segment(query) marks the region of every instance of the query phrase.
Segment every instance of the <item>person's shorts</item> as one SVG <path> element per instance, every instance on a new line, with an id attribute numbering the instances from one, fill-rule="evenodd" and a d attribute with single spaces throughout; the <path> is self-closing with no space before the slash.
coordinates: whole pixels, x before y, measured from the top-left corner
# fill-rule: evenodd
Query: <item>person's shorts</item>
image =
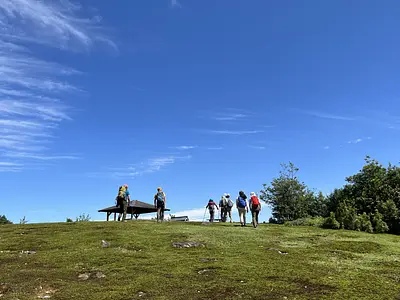
<path id="1" fill-rule="evenodd" d="M 164 202 L 160 201 L 157 201 L 157 208 L 160 208 L 164 209 L 165 207 L 165 206 Z"/>

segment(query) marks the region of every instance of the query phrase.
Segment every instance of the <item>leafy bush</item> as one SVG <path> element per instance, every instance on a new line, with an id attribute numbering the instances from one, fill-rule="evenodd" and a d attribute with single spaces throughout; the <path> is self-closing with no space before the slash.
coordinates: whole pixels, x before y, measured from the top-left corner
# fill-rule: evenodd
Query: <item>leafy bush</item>
<path id="1" fill-rule="evenodd" d="M 321 217 L 309 217 L 307 218 L 301 218 L 293 221 L 285 222 L 285 225 L 288 226 L 307 226 L 322 227 L 325 221 L 325 218 Z"/>
<path id="2" fill-rule="evenodd" d="M 373 223 L 372 221 L 376 233 L 385 233 L 389 231 L 389 228 L 386 222 L 383 221 L 383 215 L 377 211 L 376 211 L 373 217 Z"/>
<path id="3" fill-rule="evenodd" d="M 74 221 L 70 218 L 67 218 L 66 221 L 67 223 L 71 223 Z"/>
<path id="4" fill-rule="evenodd" d="M 373 232 L 373 227 L 369 217 L 365 212 L 361 215 L 358 215 L 357 218 L 357 226 L 359 230 L 371 233 Z"/>
<path id="5" fill-rule="evenodd" d="M 81 214 L 80 216 L 76 218 L 76 222 L 89 222 L 91 219 L 89 215 Z"/>
<path id="6" fill-rule="evenodd" d="M 336 220 L 335 215 L 335 213 L 331 212 L 328 218 L 326 218 L 324 222 L 322 227 L 324 228 L 331 229 L 339 229 L 340 227 L 340 223 Z"/>
<path id="7" fill-rule="evenodd" d="M 271 224 L 278 224 L 278 223 L 277 219 L 270 217 L 268 222 Z"/>
<path id="8" fill-rule="evenodd" d="M 9 224 L 14 224 L 9 220 L 7 219 L 5 215 L 1 215 L 3 216 L 0 216 L 0 225 Z"/>
<path id="9" fill-rule="evenodd" d="M 21 218 L 19 224 L 27 224 L 28 222 L 26 219 L 25 215 L 22 219 Z"/>

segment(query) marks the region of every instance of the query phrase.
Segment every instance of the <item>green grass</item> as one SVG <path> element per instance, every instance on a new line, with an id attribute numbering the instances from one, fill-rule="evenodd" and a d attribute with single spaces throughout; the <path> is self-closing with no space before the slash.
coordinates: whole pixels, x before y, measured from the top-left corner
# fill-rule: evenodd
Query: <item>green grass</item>
<path id="1" fill-rule="evenodd" d="M 376 235 L 358 232 L 326 230 L 310 227 L 289 227 L 274 225 L 261 225 L 256 230 L 250 227 L 243 228 L 229 224 L 217 224 L 202 226 L 198 223 L 181 223 L 177 222 L 158 224 L 148 221 L 133 221 L 128 223 L 108 222 L 93 222 L 46 224 L 6 225 L 0 227 L 0 293 L 4 293 L 0 299 L 34 299 L 46 295 L 56 299 L 256 299 L 400 299 L 400 256 L 399 237 L 391 235 Z M 172 247 L 172 242 L 191 241 L 204 243 L 205 247 L 180 249 Z M 82 273 L 94 274 L 101 271 L 106 277 L 102 278 L 91 277 L 85 281 L 78 278 Z M 111 242 L 110 248 L 101 248 L 101 239 Z M 289 253 L 285 256 L 267 248 L 275 248 Z M 21 254 L 21 250 L 34 250 L 37 254 Z"/>

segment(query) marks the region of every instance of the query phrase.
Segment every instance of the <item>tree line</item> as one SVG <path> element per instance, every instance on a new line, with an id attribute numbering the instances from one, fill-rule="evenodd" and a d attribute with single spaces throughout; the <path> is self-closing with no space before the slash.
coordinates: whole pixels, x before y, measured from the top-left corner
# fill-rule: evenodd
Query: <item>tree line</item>
<path id="1" fill-rule="evenodd" d="M 273 179 L 270 185 L 264 184 L 259 198 L 272 207 L 272 217 L 269 222 L 274 223 L 292 225 L 310 225 L 336 229 L 345 229 L 381 233 L 387 232 L 395 234 L 400 233 L 400 168 L 389 164 L 386 168 L 377 161 L 367 156 L 363 167 L 359 172 L 346 178 L 346 182 L 343 187 L 337 188 L 328 195 L 311 190 L 305 183 L 300 181 L 297 175 L 299 170 L 293 163 L 283 164 L 279 176 Z"/>

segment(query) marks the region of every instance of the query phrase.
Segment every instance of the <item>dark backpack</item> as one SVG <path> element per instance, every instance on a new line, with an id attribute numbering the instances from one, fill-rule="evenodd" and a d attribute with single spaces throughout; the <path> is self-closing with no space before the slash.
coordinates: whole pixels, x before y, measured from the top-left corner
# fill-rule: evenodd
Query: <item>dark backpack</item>
<path id="1" fill-rule="evenodd" d="M 246 206 L 246 200 L 239 196 L 238 199 L 238 207 L 243 208 L 247 207 Z"/>
<path id="2" fill-rule="evenodd" d="M 162 203 L 164 203 L 165 199 L 164 193 L 162 192 L 157 192 L 156 197 L 157 202 Z"/>
<path id="3" fill-rule="evenodd" d="M 227 207 L 232 208 L 233 207 L 233 203 L 231 199 L 229 199 L 228 202 Z"/>

